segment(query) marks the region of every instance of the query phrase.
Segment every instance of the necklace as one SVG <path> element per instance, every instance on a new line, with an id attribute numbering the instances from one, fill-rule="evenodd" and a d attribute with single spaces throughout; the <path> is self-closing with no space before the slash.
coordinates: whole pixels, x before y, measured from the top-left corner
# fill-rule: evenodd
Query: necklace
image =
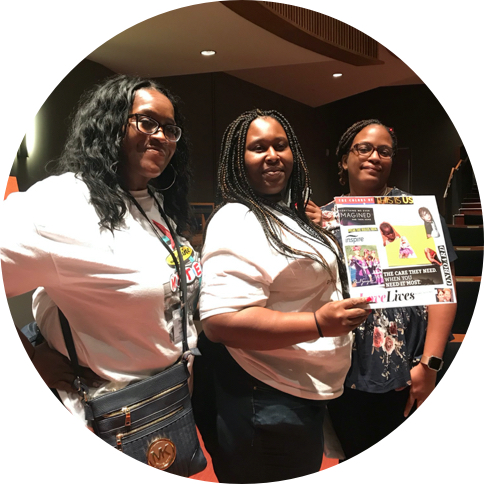
<path id="1" fill-rule="evenodd" d="M 387 189 L 386 189 L 384 194 L 382 195 L 384 196 L 388 195 L 395 187 L 391 188 L 393 187 L 387 187 Z"/>
<path id="2" fill-rule="evenodd" d="M 375 196 L 387 196 L 391 191 L 395 189 L 395 187 L 387 187 L 384 192 L 383 194 L 377 195 Z M 346 197 L 353 196 L 349 193 L 345 195 L 342 195 L 342 197 Z"/>

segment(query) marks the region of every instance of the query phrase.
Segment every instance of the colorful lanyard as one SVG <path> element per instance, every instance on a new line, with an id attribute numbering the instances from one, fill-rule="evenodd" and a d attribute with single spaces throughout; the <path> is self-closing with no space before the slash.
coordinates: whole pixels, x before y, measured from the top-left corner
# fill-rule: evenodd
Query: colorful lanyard
<path id="1" fill-rule="evenodd" d="M 131 193 L 125 192 L 129 198 L 148 222 L 152 230 L 160 241 L 170 254 L 175 264 L 180 281 L 181 295 L 182 324 L 183 338 L 183 353 L 188 352 L 187 333 L 188 322 L 187 299 L 187 283 L 185 265 L 179 242 L 175 232 L 172 228 L 168 218 L 156 197 L 148 187 L 148 193 L 154 200 L 158 208 L 160 214 L 167 226 L 174 242 L 177 255 L 175 255 L 169 246 L 160 235 L 160 231 L 156 228 L 152 221 L 145 212 L 141 206 Z"/>

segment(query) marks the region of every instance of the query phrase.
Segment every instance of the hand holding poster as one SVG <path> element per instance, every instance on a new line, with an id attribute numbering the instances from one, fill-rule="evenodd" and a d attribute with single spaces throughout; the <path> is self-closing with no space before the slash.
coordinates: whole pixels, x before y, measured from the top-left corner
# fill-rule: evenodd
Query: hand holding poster
<path id="1" fill-rule="evenodd" d="M 442 303 L 456 302 L 451 270 L 435 197 L 431 196 L 403 196 L 399 197 L 342 197 L 334 199 L 340 224 L 343 248 L 350 284 L 350 293 L 352 297 L 372 297 L 371 308 L 378 308 L 428 305 Z"/>

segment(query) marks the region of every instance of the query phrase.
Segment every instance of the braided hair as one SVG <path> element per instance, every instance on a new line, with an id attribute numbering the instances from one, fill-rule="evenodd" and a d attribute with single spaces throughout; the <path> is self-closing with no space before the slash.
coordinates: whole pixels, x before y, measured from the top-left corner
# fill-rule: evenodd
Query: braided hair
<path id="1" fill-rule="evenodd" d="M 348 293 L 345 267 L 339 253 L 339 244 L 333 235 L 309 219 L 304 211 L 311 193 L 308 169 L 298 140 L 291 126 L 284 116 L 275 110 L 263 111 L 258 109 L 245 112 L 230 124 L 225 131 L 222 140 L 217 179 L 217 205 L 210 217 L 204 230 L 206 230 L 211 219 L 222 207 L 229 203 L 239 203 L 245 205 L 257 218 L 269 243 L 279 253 L 286 256 L 300 256 L 309 258 L 319 263 L 330 273 L 332 273 L 324 257 L 315 249 L 313 242 L 323 244 L 335 254 L 337 261 L 344 294 Z M 286 188 L 286 204 L 273 201 L 255 192 L 249 181 L 245 166 L 245 156 L 247 133 L 251 124 L 256 118 L 272 118 L 279 122 L 285 131 L 294 160 L 293 169 Z M 306 244 L 311 250 L 306 251 L 293 248 L 281 240 L 283 231 L 292 235 Z M 296 222 L 301 231 L 296 231 L 283 222 L 278 214 L 287 216 Z"/>
<path id="2" fill-rule="evenodd" d="M 354 139 L 361 130 L 370 125 L 378 125 L 384 127 L 390 135 L 392 139 L 392 147 L 395 153 L 397 146 L 397 139 L 395 133 L 377 119 L 368 119 L 366 120 L 362 120 L 355 123 L 347 129 L 340 139 L 336 150 L 336 154 L 338 158 L 338 171 L 339 181 L 341 185 L 346 185 L 348 182 L 348 173 L 343 167 L 343 158 L 347 156 L 352 146 Z"/>

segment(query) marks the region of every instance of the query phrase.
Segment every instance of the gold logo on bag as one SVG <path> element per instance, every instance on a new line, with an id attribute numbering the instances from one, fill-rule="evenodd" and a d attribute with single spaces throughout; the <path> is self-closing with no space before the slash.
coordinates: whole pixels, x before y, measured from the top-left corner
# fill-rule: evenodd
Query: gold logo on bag
<path id="1" fill-rule="evenodd" d="M 163 438 L 153 442 L 150 446 L 148 450 L 147 455 L 148 465 L 161 470 L 164 470 L 170 467 L 174 461 L 176 456 L 176 449 L 175 445 L 170 439 Z"/>

